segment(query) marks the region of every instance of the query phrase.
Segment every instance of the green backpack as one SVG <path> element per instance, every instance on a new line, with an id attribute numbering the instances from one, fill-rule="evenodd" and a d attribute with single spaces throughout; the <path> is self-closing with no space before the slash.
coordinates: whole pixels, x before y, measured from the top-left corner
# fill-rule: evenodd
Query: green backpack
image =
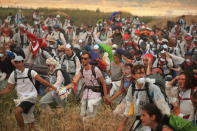
<path id="1" fill-rule="evenodd" d="M 167 118 L 164 118 L 167 123 L 166 124 L 175 131 L 197 131 L 197 127 L 193 125 L 191 121 L 184 119 L 180 117 L 173 115 L 169 115 L 171 116 L 164 116 Z"/>

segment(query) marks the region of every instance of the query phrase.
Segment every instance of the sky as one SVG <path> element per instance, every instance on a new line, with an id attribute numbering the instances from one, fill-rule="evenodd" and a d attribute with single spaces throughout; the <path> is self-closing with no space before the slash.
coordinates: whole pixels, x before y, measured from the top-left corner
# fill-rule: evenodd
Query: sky
<path id="1" fill-rule="evenodd" d="M 191 15 L 197 15 L 197 0 L 0 0 L 0 5 L 3 6 L 23 7 L 28 8 L 48 7 L 49 8 L 62 8 L 81 9 L 96 10 L 98 7 L 101 11 L 105 12 L 120 11 L 125 11 L 130 13 L 134 15 L 145 16 L 165 16 L 184 15 L 182 14 Z"/>

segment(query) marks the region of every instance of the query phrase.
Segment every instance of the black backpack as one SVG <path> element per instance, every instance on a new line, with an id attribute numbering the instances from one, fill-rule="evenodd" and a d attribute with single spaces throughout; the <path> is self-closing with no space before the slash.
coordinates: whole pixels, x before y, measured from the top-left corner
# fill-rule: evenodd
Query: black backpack
<path id="1" fill-rule="evenodd" d="M 71 83 L 71 81 L 69 75 L 65 70 L 61 69 L 58 69 L 54 72 L 57 77 L 57 71 L 60 70 L 64 78 L 64 86 L 66 86 Z"/>
<path id="2" fill-rule="evenodd" d="M 81 59 L 81 54 L 82 50 L 78 48 L 73 48 L 73 50 L 78 58 L 79 58 L 80 61 Z"/>
<path id="3" fill-rule="evenodd" d="M 91 89 L 93 90 L 91 91 L 97 92 L 101 92 L 102 96 L 104 95 L 103 88 L 102 84 L 101 83 L 98 79 L 96 79 L 96 75 L 95 68 L 97 66 L 92 65 L 91 69 L 92 73 L 92 74 L 97 81 L 99 84 L 98 88 L 97 86 L 91 87 L 92 86 L 87 87 L 86 85 L 86 88 Z M 84 77 L 83 72 L 84 68 L 82 67 L 80 70 L 82 77 Z"/>
<path id="4" fill-rule="evenodd" d="M 31 80 L 29 81 L 31 81 L 33 85 L 36 89 L 38 91 L 36 87 L 34 82 L 33 81 L 33 77 L 32 79 L 31 73 L 32 69 L 28 69 L 27 77 L 23 77 L 17 78 L 17 74 L 15 69 L 14 72 L 15 87 L 17 84 L 17 80 L 20 79 L 27 79 L 27 78 Z M 33 89 L 32 88 L 32 90 L 33 90 Z"/>
<path id="5" fill-rule="evenodd" d="M 88 42 L 84 44 L 91 45 L 95 42 L 94 39 L 93 33 L 89 34 L 87 34 L 86 38 L 86 42 Z"/>

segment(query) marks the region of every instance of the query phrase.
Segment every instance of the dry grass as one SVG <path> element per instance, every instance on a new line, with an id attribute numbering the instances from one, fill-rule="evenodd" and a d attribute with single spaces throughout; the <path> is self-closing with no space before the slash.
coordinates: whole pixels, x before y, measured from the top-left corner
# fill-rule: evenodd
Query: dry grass
<path id="1" fill-rule="evenodd" d="M 57 131 L 55 130 L 62 131 L 114 131 L 117 129 L 120 122 L 121 118 L 120 116 L 114 116 L 112 113 L 112 109 L 108 106 L 104 104 L 102 104 L 102 105 L 98 111 L 96 118 L 92 118 L 85 122 L 82 121 L 80 117 L 80 104 L 75 101 L 73 102 L 68 102 L 66 108 L 52 108 L 51 110 L 45 109 L 46 110 L 40 109 L 38 105 L 36 105 L 35 113 L 36 121 L 36 128 L 40 131 Z M 10 97 L 14 95 L 10 95 L 3 99 L 3 100 L 7 99 L 7 103 L 0 101 L 0 105 L 4 107 L 2 108 L 1 106 L 1 112 L 0 119 L 1 117 L 0 126 L 0 131 L 17 131 L 18 129 L 14 115 L 14 103 L 12 102 L 11 101 Z M 131 125 L 131 121 L 130 124 L 128 125 Z"/>
<path id="2" fill-rule="evenodd" d="M 176 22 L 179 18 L 180 17 L 174 17 L 170 18 L 164 17 L 166 18 L 156 18 L 148 23 L 148 27 L 149 25 L 151 27 L 155 25 L 158 26 L 159 24 L 159 27 L 164 28 L 162 27 L 166 27 L 167 23 L 168 20 Z M 185 16 L 186 23 L 189 25 L 193 23 L 191 22 L 193 22 L 197 23 L 197 17 L 195 16 Z"/>

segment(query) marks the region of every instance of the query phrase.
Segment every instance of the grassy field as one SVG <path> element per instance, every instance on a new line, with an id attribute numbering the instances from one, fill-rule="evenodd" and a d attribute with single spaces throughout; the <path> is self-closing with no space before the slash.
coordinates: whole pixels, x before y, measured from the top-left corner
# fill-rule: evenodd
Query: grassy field
<path id="1" fill-rule="evenodd" d="M 47 109 L 43 109 L 39 108 L 39 105 L 36 105 L 36 108 L 34 113 L 36 118 L 36 128 L 40 131 L 57 131 L 55 130 L 62 131 L 115 131 L 118 127 L 119 121 L 120 123 L 121 118 L 120 116 L 116 116 L 112 114 L 112 110 L 108 105 L 102 104 L 102 105 L 99 110 L 96 117 L 89 120 L 83 123 L 79 115 L 80 111 L 80 105 L 77 101 L 72 98 L 68 101 L 68 102 L 65 108 L 52 108 L 51 110 Z M 16 122 L 14 115 L 14 110 L 15 106 L 13 102 L 13 98 L 16 98 L 16 94 L 14 90 L 11 94 L 0 96 L 0 119 L 1 117 L 0 126 L 0 131 L 18 131 L 19 129 Z M 128 124 L 128 127 L 130 127 L 132 123 L 132 118 Z"/>
<path id="2" fill-rule="evenodd" d="M 40 14 L 45 18 L 50 15 L 56 16 L 58 14 L 60 15 L 62 20 L 67 16 L 71 16 L 72 20 L 73 21 L 75 25 L 87 24 L 91 24 L 94 25 L 97 21 L 98 20 L 102 18 L 102 19 L 106 19 L 108 20 L 111 15 L 111 13 L 100 12 L 99 10 L 93 11 L 86 10 L 72 9 L 53 9 L 43 8 L 39 8 Z M 19 10 L 15 8 L 0 8 L 0 17 L 1 19 L 5 19 L 11 11 L 12 14 L 17 14 L 15 13 Z M 32 15 L 33 9 L 22 9 L 23 13 L 25 16 L 28 22 L 32 24 Z M 146 23 L 147 23 L 153 20 L 153 17 L 140 17 L 140 19 Z M 122 16 L 125 17 L 132 16 L 132 14 L 126 12 L 122 12 Z"/>

